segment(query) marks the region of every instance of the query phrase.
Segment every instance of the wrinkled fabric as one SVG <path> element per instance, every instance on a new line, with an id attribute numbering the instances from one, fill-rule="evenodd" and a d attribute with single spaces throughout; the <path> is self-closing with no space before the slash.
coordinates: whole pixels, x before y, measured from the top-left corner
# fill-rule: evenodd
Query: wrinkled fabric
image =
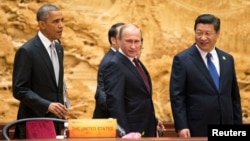
<path id="1" fill-rule="evenodd" d="M 26 124 L 26 138 L 29 139 L 55 139 L 56 137 L 56 133 L 53 121 L 47 120 L 39 120 L 35 121 L 27 121 Z"/>

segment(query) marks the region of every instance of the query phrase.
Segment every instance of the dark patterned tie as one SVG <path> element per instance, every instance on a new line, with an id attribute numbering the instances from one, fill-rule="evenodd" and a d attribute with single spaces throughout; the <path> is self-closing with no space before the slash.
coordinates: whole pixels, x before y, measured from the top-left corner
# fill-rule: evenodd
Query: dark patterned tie
<path id="1" fill-rule="evenodd" d="M 208 69 L 210 73 L 210 75 L 211 75 L 216 86 L 219 91 L 219 76 L 214 64 L 213 63 L 211 60 L 212 55 L 209 53 L 208 53 L 206 57 L 207 57 L 207 61 Z"/>
<path id="2" fill-rule="evenodd" d="M 150 90 L 149 81 L 147 76 L 145 72 L 139 63 L 138 59 L 134 58 L 133 61 L 134 62 L 137 69 L 139 73 L 143 79 L 144 82 L 149 92 L 150 92 Z"/>

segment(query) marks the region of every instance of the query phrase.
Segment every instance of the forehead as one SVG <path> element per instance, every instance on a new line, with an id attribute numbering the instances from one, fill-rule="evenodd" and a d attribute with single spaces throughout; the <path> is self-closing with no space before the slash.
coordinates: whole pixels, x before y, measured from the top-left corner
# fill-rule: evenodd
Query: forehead
<path id="1" fill-rule="evenodd" d="M 211 31 L 209 32 L 215 31 L 214 26 L 213 24 L 205 24 L 199 23 L 201 24 L 197 24 L 196 29 L 196 31 Z"/>
<path id="2" fill-rule="evenodd" d="M 61 11 L 50 11 L 48 17 L 48 19 L 55 19 L 62 18 L 62 16 L 63 16 Z"/>
<path id="3" fill-rule="evenodd" d="M 129 39 L 127 38 L 134 39 L 139 39 L 140 41 L 141 37 L 141 33 L 139 29 L 135 27 L 128 27 L 123 30 L 122 38 Z"/>

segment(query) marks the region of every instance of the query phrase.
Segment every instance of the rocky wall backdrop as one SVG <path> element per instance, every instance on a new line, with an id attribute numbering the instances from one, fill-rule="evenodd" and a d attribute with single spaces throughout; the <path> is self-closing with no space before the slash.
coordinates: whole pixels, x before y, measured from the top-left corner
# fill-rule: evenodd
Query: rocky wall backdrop
<path id="1" fill-rule="evenodd" d="M 142 60 L 148 68 L 153 81 L 153 98 L 157 116 L 162 120 L 173 122 L 169 100 L 169 79 L 173 55 L 182 50 L 190 46 L 194 41 L 194 32 L 193 27 L 195 18 L 200 14 L 205 13 L 210 13 L 215 14 L 221 18 L 221 34 L 217 44 L 218 47 L 232 54 L 235 58 L 235 64 L 241 95 L 244 121 L 250 121 L 250 55 L 249 57 L 250 50 L 249 46 L 250 40 L 250 0 L 204 0 L 200 1 L 196 0 L 0 0 L 0 106 L 0 122 L 8 122 L 16 119 L 17 109 L 19 102 L 13 98 L 11 91 L 12 72 L 12 68 L 15 51 L 25 42 L 37 33 L 37 23 L 35 19 L 37 9 L 44 3 L 52 3 L 57 5 L 63 10 L 64 18 L 64 33 L 61 41 L 65 49 L 65 77 L 68 87 L 68 94 L 72 104 L 70 111 L 71 118 L 91 118 L 93 111 L 95 102 L 94 97 L 96 86 L 96 80 L 98 65 L 102 57 L 109 48 L 107 33 L 111 25 L 118 22 L 134 23 L 141 27 L 143 33 L 144 43 L 143 53 L 141 57 Z"/>

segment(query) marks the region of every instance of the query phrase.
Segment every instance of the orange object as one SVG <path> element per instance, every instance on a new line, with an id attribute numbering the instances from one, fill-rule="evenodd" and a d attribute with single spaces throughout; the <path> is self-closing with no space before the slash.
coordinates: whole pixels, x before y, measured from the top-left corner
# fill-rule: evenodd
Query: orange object
<path id="1" fill-rule="evenodd" d="M 91 137 L 116 137 L 116 132 L 117 120 L 115 119 L 69 119 L 68 122 L 69 134 L 70 138 L 74 138 Z"/>

